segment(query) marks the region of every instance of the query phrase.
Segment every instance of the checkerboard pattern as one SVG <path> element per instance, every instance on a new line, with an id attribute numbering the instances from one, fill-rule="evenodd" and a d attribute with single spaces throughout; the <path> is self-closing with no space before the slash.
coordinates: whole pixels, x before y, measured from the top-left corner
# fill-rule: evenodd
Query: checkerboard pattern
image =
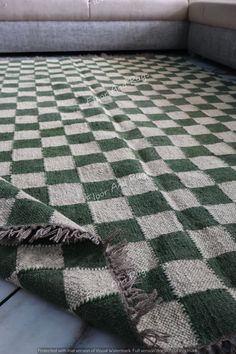
<path id="1" fill-rule="evenodd" d="M 156 288 L 164 301 L 140 319 L 138 331 L 150 328 L 168 333 L 170 337 L 162 348 L 167 351 L 179 351 L 205 345 L 236 332 L 236 85 L 219 76 L 201 70 L 177 56 L 151 55 L 79 56 L 78 57 L 11 60 L 0 60 L 0 177 L 0 225 L 40 223 L 78 224 L 106 239 L 111 232 L 118 229 L 122 237 L 128 241 L 127 252 L 137 270 L 141 288 L 148 292 Z M 77 246 L 45 245 L 12 247 L 0 246 L 0 275 L 83 317 L 93 324 L 109 328 L 122 335 L 130 335 L 129 322 L 121 300 L 120 290 L 112 277 L 100 248 L 86 241 Z M 146 79 L 131 84 L 129 79 L 142 76 Z M 120 85 L 122 90 L 111 89 Z"/>

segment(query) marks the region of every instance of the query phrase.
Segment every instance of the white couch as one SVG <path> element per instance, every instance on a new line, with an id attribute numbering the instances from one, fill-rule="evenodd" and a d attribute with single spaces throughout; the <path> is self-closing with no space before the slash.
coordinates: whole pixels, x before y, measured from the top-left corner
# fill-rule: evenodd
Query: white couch
<path id="1" fill-rule="evenodd" d="M 19 52 L 92 51 L 141 50 L 189 49 L 189 51 L 199 54 L 236 68 L 236 0 L 65 0 L 6 0 L 0 3 L 0 52 L 5 53 Z"/>

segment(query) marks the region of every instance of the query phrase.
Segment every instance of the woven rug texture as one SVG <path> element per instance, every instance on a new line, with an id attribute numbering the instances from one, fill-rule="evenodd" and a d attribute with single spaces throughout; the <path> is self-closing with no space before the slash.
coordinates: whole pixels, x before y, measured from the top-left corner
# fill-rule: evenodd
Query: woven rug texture
<path id="1" fill-rule="evenodd" d="M 220 76 L 203 70 L 179 56 L 133 54 L 129 55 L 100 55 L 54 58 L 0 59 L 0 276 L 82 317 L 91 324 L 128 338 L 136 338 L 146 345 L 153 345 L 162 353 L 195 351 L 232 337 L 236 331 L 236 84 Z"/>

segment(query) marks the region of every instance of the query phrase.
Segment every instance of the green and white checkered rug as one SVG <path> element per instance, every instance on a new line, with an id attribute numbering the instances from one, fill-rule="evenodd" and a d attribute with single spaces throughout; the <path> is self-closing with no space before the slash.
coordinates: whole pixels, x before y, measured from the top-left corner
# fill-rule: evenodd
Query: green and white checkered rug
<path id="1" fill-rule="evenodd" d="M 156 346 L 162 352 L 178 352 L 196 349 L 229 338 L 236 332 L 236 196 L 236 84 L 201 70 L 181 57 L 160 55 L 104 55 L 57 59 L 51 58 L 0 60 L 0 228 L 2 239 L 0 249 L 0 276 L 9 280 L 81 316 L 94 325 L 112 330 L 118 334 L 132 337 L 134 332 L 148 344 L 153 336 L 156 340 Z M 18 233 L 16 225 L 51 224 L 68 226 L 69 237 L 78 226 L 82 242 L 66 243 L 40 238 L 29 245 L 26 229 L 21 229 L 22 241 L 17 244 L 12 241 Z M 119 240 L 126 240 L 128 244 L 121 246 L 115 238 L 106 247 L 104 243 L 116 229 L 120 232 Z M 154 289 L 161 299 L 153 305 Z M 39 226 L 30 229 L 31 235 L 38 234 Z M 138 285 L 132 284 L 136 276 Z M 9 241 L 3 237 L 8 232 Z M 58 227 L 59 233 L 65 230 Z"/>

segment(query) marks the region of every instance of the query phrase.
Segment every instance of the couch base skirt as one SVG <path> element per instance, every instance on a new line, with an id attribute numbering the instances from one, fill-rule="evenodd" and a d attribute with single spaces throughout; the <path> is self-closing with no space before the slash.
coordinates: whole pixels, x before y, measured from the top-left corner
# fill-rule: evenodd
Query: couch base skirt
<path id="1" fill-rule="evenodd" d="M 192 23 L 190 26 L 188 45 L 189 51 L 220 63 L 228 66 L 232 68 L 236 69 L 236 30 L 222 28 Z"/>
<path id="2" fill-rule="evenodd" d="M 105 51 L 128 50 L 149 50 L 154 49 L 159 50 L 174 49 L 184 49 L 187 47 L 188 23 L 180 21 L 92 21 L 69 22 L 45 21 L 13 22 L 3 21 L 0 24 L 0 53 L 49 52 L 80 51 Z"/>

